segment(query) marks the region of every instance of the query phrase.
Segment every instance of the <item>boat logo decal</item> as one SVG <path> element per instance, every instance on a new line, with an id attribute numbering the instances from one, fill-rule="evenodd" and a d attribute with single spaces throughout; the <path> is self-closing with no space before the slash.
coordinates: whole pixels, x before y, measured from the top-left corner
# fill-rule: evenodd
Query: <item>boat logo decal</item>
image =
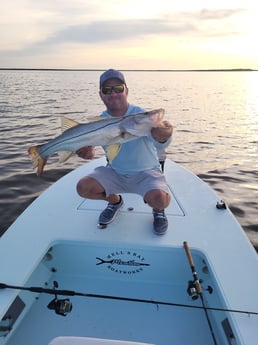
<path id="1" fill-rule="evenodd" d="M 140 254 L 130 250 L 119 250 L 113 252 L 109 254 L 104 258 L 96 257 L 97 261 L 96 265 L 106 265 L 107 269 L 115 273 L 132 275 L 143 271 L 144 267 L 151 265 L 145 262 L 145 257 Z"/>

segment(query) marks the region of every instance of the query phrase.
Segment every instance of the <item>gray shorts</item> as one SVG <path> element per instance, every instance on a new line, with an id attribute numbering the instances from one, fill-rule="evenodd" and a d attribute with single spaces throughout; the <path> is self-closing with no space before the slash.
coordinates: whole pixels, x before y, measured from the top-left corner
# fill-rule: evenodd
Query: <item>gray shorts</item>
<path id="1" fill-rule="evenodd" d="M 144 199 L 144 197 L 148 191 L 157 189 L 162 190 L 167 193 L 169 193 L 169 189 L 165 178 L 163 173 L 158 169 L 152 169 L 141 172 L 136 174 L 130 175 L 125 175 L 119 174 L 113 169 L 109 166 L 100 166 L 95 169 L 94 172 L 88 175 L 89 176 L 95 179 L 102 185 L 105 190 L 106 196 L 109 196 L 110 194 L 127 193 L 133 193 L 141 195 Z"/>

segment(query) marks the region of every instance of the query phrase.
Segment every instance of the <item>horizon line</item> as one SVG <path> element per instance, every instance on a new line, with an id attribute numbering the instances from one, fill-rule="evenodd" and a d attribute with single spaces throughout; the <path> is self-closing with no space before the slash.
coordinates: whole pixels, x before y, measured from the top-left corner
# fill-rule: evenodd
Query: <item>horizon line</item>
<path id="1" fill-rule="evenodd" d="M 257 69 L 245 68 L 212 68 L 208 69 L 119 69 L 120 71 L 133 72 L 206 72 L 210 71 L 213 72 L 228 71 L 244 71 L 242 72 L 251 71 L 258 71 Z M 39 71 L 104 71 L 107 69 L 97 68 L 93 68 L 89 69 L 85 68 L 34 68 L 12 67 L 0 67 L 0 70 L 18 70 Z"/>

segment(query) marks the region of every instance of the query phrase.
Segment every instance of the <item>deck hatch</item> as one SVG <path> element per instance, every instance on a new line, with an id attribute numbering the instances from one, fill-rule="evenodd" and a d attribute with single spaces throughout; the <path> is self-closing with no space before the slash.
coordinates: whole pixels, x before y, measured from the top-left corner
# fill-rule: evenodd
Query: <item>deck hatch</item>
<path id="1" fill-rule="evenodd" d="M 138 195 L 132 194 L 123 194 L 124 205 L 121 211 L 122 212 L 128 213 L 149 214 L 151 210 L 149 206 L 143 202 L 142 197 Z M 107 203 L 101 200 L 96 200 L 84 199 L 79 205 L 77 209 L 81 211 L 96 211 L 100 212 L 106 207 Z M 166 209 L 166 214 L 170 216 L 185 216 L 185 213 L 182 207 L 178 201 L 176 197 L 170 188 L 171 193 L 172 195 L 172 199 L 170 205 Z"/>

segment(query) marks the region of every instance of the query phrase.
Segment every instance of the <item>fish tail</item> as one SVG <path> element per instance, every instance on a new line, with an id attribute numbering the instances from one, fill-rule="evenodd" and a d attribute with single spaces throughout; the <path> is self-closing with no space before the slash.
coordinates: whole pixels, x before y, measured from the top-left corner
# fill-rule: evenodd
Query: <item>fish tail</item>
<path id="1" fill-rule="evenodd" d="M 37 176 L 40 176 L 42 173 L 45 165 L 47 161 L 47 159 L 41 157 L 38 151 L 39 146 L 33 146 L 28 149 L 28 153 L 32 161 L 34 170 L 36 167 L 37 169 Z"/>

